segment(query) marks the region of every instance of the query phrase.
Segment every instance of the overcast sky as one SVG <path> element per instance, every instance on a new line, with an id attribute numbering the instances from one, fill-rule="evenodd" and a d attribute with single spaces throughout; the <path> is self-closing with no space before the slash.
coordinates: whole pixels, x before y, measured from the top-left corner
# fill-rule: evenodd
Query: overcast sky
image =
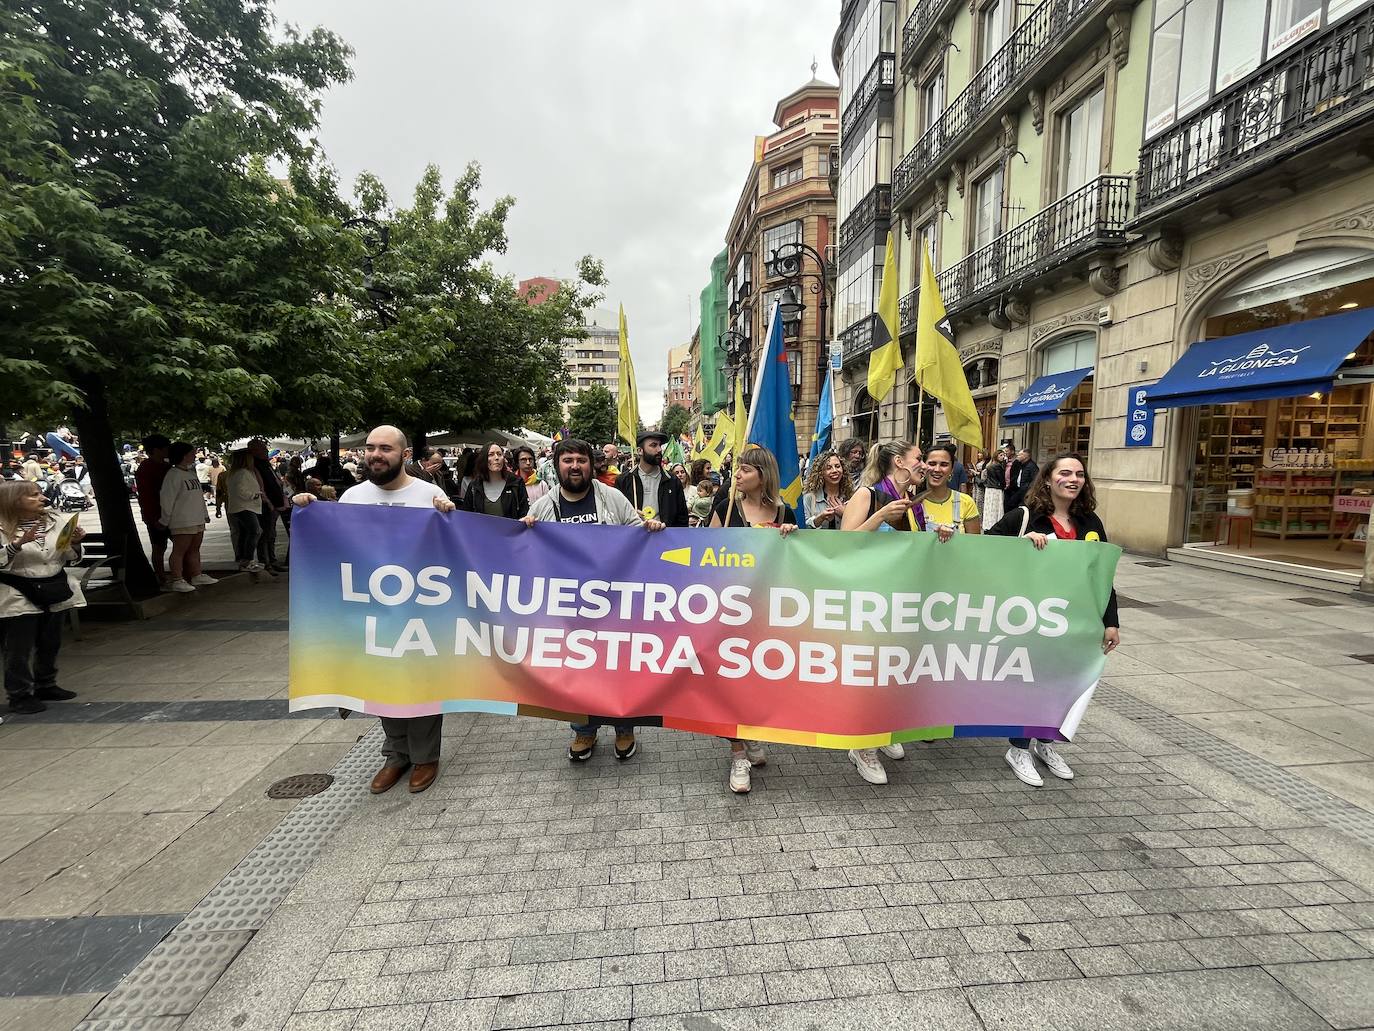
<path id="1" fill-rule="evenodd" d="M 583 253 L 603 259 L 609 280 L 604 307 L 625 305 L 643 420 L 652 424 L 661 409 L 668 348 L 687 341 L 698 320 L 699 298 L 749 169 L 754 135 L 769 134 L 775 102 L 810 79 L 813 55 L 823 80 L 835 81 L 829 56 L 840 0 L 697 0 L 671 3 L 646 0 L 276 0 L 280 19 L 307 28 L 321 24 L 342 36 L 355 49 L 354 80 L 324 98 L 321 141 L 348 186 L 362 169 L 379 174 L 394 199 L 404 203 L 424 166 L 433 161 L 451 182 L 471 159 L 481 163 L 486 199 L 509 193 L 517 199 L 508 224 L 509 249 L 492 260 L 499 270 L 521 278 L 537 275 L 568 276 Z"/>

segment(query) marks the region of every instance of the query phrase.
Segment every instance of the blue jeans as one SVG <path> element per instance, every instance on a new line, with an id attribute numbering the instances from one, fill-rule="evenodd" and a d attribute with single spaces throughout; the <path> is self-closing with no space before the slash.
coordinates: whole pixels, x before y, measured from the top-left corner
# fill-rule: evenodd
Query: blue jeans
<path id="1" fill-rule="evenodd" d="M 591 720 L 584 724 L 570 724 L 571 730 L 577 734 L 588 733 L 594 735 L 602 726 L 606 725 L 603 721 Z M 633 733 L 634 723 L 614 723 L 617 734 L 624 733 Z"/>

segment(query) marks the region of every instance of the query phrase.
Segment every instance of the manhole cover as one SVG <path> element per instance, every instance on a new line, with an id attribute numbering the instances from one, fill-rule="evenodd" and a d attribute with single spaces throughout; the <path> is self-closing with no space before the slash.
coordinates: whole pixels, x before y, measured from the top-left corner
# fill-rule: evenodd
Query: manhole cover
<path id="1" fill-rule="evenodd" d="M 267 797 L 275 799 L 291 799 L 304 798 L 325 791 L 334 781 L 333 775 L 318 773 L 296 775 L 283 779 L 271 785 L 266 792 Z"/>

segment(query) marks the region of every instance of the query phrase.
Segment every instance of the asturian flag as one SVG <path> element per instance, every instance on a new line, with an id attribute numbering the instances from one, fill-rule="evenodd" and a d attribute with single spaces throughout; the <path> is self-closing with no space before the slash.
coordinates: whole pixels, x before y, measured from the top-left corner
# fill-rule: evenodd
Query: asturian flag
<path id="1" fill-rule="evenodd" d="M 802 489 L 796 430 L 792 414 L 792 395 L 787 354 L 783 345 L 783 332 L 779 303 L 775 301 L 770 317 L 766 348 L 761 358 L 753 392 L 753 402 L 744 436 L 748 443 L 765 447 L 775 456 L 779 469 L 779 481 L 783 500 L 794 509 L 798 503 Z"/>

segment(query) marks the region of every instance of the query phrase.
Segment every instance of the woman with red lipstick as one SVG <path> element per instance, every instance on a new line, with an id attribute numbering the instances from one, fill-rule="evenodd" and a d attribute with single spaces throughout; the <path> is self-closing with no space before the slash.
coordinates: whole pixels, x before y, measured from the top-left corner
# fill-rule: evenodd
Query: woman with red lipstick
<path id="1" fill-rule="evenodd" d="M 1105 527 L 1095 511 L 1095 492 L 1081 456 L 1072 453 L 1059 456 L 1041 468 L 1026 495 L 1023 505 L 1015 507 L 984 534 L 1027 537 L 1037 550 L 1043 550 L 1051 539 L 1087 541 L 1108 541 Z M 1037 740 L 1012 738 L 1005 758 L 1018 779 L 1031 786 L 1040 787 L 1044 784 L 1033 760 L 1038 759 L 1059 779 L 1072 780 L 1073 770 L 1049 743 Z M 1109 654 L 1120 644 L 1117 597 L 1113 589 L 1103 616 L 1104 631 L 1102 646 L 1104 653 Z"/>

